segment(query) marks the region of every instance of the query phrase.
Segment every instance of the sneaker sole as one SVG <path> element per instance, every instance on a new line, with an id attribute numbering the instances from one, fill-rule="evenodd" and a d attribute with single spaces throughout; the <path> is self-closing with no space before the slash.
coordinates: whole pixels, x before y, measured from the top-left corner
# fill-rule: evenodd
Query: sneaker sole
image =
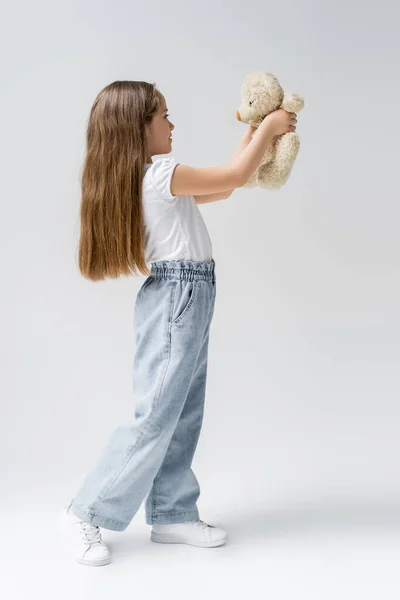
<path id="1" fill-rule="evenodd" d="M 86 559 L 75 558 L 76 562 L 83 565 L 88 566 L 103 566 L 111 563 L 111 558 L 105 558 L 95 562 L 94 561 L 84 560 Z"/>
<path id="2" fill-rule="evenodd" d="M 151 532 L 151 541 L 158 543 L 178 543 L 201 547 L 216 547 L 222 545 L 228 541 L 228 536 L 219 539 L 206 542 L 191 542 L 186 538 L 182 536 L 174 534 L 162 534 Z"/>

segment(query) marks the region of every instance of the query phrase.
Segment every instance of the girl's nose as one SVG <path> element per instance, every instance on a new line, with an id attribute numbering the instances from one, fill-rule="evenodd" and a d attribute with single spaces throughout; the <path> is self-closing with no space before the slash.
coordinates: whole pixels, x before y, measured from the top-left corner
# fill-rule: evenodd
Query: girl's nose
<path id="1" fill-rule="evenodd" d="M 239 111 L 236 111 L 236 116 L 237 120 L 240 120 L 240 115 Z"/>

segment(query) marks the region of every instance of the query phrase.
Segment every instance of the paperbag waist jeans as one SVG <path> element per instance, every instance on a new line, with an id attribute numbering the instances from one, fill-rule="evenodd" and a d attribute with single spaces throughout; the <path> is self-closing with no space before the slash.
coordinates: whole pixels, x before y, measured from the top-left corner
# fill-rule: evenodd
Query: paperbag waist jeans
<path id="1" fill-rule="evenodd" d="M 203 420 L 206 386 L 209 334 L 214 309 L 216 293 L 215 261 L 164 260 L 151 263 L 151 274 L 144 282 L 137 295 L 134 312 L 134 328 L 136 347 L 133 362 L 133 379 L 134 411 L 131 419 L 114 430 L 94 469 L 86 477 L 81 488 L 73 499 L 71 511 L 85 521 L 111 530 L 122 531 L 126 529 L 144 500 L 146 523 L 168 524 L 196 520 L 200 517 L 196 502 L 200 493 L 199 483 L 191 467 Z"/>

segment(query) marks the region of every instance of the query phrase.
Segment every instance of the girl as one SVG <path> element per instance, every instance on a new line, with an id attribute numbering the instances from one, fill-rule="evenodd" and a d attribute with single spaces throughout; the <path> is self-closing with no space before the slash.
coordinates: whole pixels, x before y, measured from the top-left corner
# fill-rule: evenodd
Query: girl
<path id="1" fill-rule="evenodd" d="M 256 170 L 273 136 L 296 130 L 296 115 L 280 109 L 267 116 L 256 130 L 250 126 L 230 160 L 223 167 L 193 168 L 179 164 L 173 157 L 151 159 L 171 152 L 173 124 L 169 121 L 165 98 L 153 84 L 140 81 L 116 81 L 105 87 L 98 95 L 91 109 L 87 132 L 87 153 L 82 174 L 81 231 L 79 246 L 79 269 L 83 276 L 93 281 L 140 273 L 148 275 L 137 295 L 134 314 L 135 348 L 133 386 L 136 400 L 134 418 L 114 431 L 96 467 L 87 476 L 81 488 L 65 508 L 62 516 L 63 524 L 73 524 L 77 562 L 94 566 L 109 564 L 112 558 L 101 537 L 100 527 L 117 531 L 125 531 L 144 499 L 147 524 L 152 525 L 151 538 L 154 542 L 188 544 L 205 547 L 219 546 L 228 540 L 227 532 L 200 521 L 196 502 L 200 493 L 199 484 L 191 467 L 202 424 L 206 383 L 209 334 L 216 294 L 216 274 L 210 238 L 197 204 L 227 198 L 235 188 L 242 186 Z"/>

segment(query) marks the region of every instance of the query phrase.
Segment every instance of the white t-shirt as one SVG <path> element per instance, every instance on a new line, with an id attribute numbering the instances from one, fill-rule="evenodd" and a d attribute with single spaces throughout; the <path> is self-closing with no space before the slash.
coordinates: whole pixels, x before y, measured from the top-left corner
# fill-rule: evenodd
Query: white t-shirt
<path id="1" fill-rule="evenodd" d="M 171 195 L 170 184 L 174 169 L 179 163 L 172 157 L 156 158 L 153 163 L 146 163 L 143 181 L 142 197 L 145 231 L 145 259 L 149 268 L 151 262 L 162 260 L 185 260 L 208 261 L 212 260 L 212 244 L 207 228 L 195 200 L 192 195 Z"/>

